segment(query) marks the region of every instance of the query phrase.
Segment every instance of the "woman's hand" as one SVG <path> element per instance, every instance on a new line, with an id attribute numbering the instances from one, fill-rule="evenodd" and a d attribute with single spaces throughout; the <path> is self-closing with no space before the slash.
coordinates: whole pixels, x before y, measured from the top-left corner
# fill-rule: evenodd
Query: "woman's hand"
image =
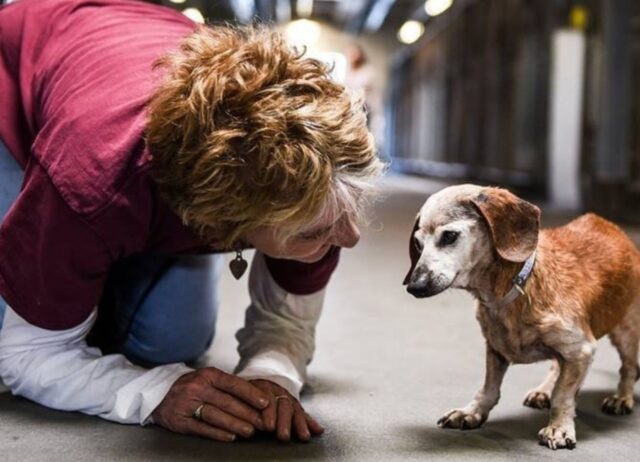
<path id="1" fill-rule="evenodd" d="M 311 436 L 317 436 L 323 433 L 324 429 L 321 425 L 305 412 L 298 400 L 294 397 L 284 388 L 270 381 L 260 379 L 249 381 L 269 396 L 269 405 L 262 410 L 262 419 L 266 431 L 275 431 L 277 438 L 281 441 L 290 441 L 293 427 L 295 429 L 295 433 L 299 440 L 306 442 L 310 440 Z"/>
<path id="2" fill-rule="evenodd" d="M 266 430 L 260 415 L 261 410 L 266 409 L 273 397 L 247 381 L 214 368 L 204 368 L 184 375 L 175 382 L 161 403 L 152 414 L 155 423 L 177 433 L 192 434 L 220 441 L 234 441 L 237 436 L 248 437 L 252 436 L 256 430 Z M 199 417 L 194 415 L 200 406 Z"/>

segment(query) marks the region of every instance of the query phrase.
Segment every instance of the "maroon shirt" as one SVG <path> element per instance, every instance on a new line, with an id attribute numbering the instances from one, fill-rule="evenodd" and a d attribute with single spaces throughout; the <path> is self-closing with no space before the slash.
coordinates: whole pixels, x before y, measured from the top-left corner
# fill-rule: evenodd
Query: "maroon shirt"
<path id="1" fill-rule="evenodd" d="M 0 138 L 26 172 L 22 190 L 0 226 L 0 294 L 17 313 L 30 323 L 45 329 L 66 329 L 83 322 L 98 302 L 108 272 L 114 261 L 142 251 L 173 254 L 212 251 L 215 246 L 205 244 L 173 214 L 159 197 L 149 174 L 151 156 L 143 141 L 147 102 L 162 75 L 151 67 L 156 59 L 173 48 L 196 27 L 188 18 L 174 10 L 132 0 L 22 0 L 0 8 Z M 339 251 L 334 249 L 316 265 L 283 260 L 267 259 L 267 265 L 277 283 L 294 294 L 310 294 L 324 287 L 337 263 Z"/>

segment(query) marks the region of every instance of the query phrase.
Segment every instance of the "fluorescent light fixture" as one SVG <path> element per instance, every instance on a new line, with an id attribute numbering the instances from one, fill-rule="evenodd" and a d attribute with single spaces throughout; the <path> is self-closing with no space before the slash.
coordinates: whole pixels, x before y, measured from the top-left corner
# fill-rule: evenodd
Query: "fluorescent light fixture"
<path id="1" fill-rule="evenodd" d="M 313 9 L 313 0 L 297 0 L 296 5 L 296 9 L 297 15 L 303 18 L 307 18 L 311 16 Z"/>
<path id="2" fill-rule="evenodd" d="M 418 40 L 423 34 L 425 29 L 423 24 L 421 22 L 414 20 L 409 20 L 404 23 L 401 27 L 398 32 L 398 38 L 402 43 L 407 44 L 411 44 Z"/>
<path id="3" fill-rule="evenodd" d="M 255 4 L 254 0 L 231 0 L 230 4 L 233 11 L 236 17 L 242 22 L 250 22 L 254 16 L 255 10 Z"/>
<path id="4" fill-rule="evenodd" d="M 427 0 L 425 4 L 424 8 L 427 14 L 431 16 L 436 16 L 442 13 L 451 7 L 453 0 Z"/>
<path id="5" fill-rule="evenodd" d="M 320 25 L 315 21 L 304 19 L 301 19 L 291 22 L 287 25 L 285 31 L 287 40 L 291 46 L 305 46 L 308 48 L 312 47 L 318 41 L 321 31 Z"/>
<path id="6" fill-rule="evenodd" d="M 389 12 L 392 5 L 394 4 L 395 0 L 378 0 L 374 5 L 367 17 L 364 25 L 365 29 L 376 32 L 383 24 Z"/>
<path id="7" fill-rule="evenodd" d="M 193 21 L 199 23 L 203 23 L 206 21 L 205 20 L 202 14 L 198 9 L 193 7 L 190 7 L 183 10 L 182 13 Z"/>
<path id="8" fill-rule="evenodd" d="M 186 0 L 170 0 L 171 3 L 178 4 L 182 4 L 186 2 Z"/>

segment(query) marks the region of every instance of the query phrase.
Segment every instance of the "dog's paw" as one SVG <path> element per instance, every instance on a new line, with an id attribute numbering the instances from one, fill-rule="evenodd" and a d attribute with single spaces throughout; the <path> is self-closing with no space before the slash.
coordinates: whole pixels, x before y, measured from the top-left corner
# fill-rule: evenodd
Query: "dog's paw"
<path id="1" fill-rule="evenodd" d="M 569 427 L 549 425 L 539 431 L 538 435 L 539 443 L 542 445 L 554 450 L 563 448 L 570 449 L 574 449 L 577 443 L 575 433 L 573 426 Z"/>
<path id="2" fill-rule="evenodd" d="M 601 408 L 604 413 L 612 415 L 628 415 L 633 412 L 634 400 L 632 396 L 624 397 L 619 397 L 618 395 L 614 395 L 604 399 Z"/>
<path id="3" fill-rule="evenodd" d="M 474 412 L 467 412 L 461 409 L 455 409 L 448 412 L 439 419 L 437 423 L 440 428 L 451 428 L 463 430 L 468 430 L 480 427 L 487 419 L 487 414 L 484 414 L 478 411 Z"/>
<path id="4" fill-rule="evenodd" d="M 529 407 L 537 409 L 546 409 L 550 408 L 550 398 L 549 394 L 535 390 L 531 390 L 526 396 L 523 405 Z"/>

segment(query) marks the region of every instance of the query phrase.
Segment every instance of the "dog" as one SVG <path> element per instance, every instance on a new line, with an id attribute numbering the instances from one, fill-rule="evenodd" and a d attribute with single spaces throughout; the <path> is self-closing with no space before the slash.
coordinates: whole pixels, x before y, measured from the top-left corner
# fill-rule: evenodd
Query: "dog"
<path id="1" fill-rule="evenodd" d="M 404 281 L 408 292 L 418 298 L 435 296 L 449 288 L 464 288 L 476 298 L 476 315 L 486 342 L 486 376 L 484 385 L 465 407 L 447 412 L 437 423 L 442 428 L 474 429 L 481 426 L 499 399 L 501 382 L 509 364 L 552 360 L 551 370 L 541 384 L 527 394 L 523 405 L 539 409 L 550 408 L 549 422 L 538 434 L 539 443 L 552 449 L 576 447 L 575 398 L 594 356 L 597 340 L 607 334 L 621 357 L 620 379 L 616 393 L 604 400 L 601 408 L 606 414 L 622 415 L 631 413 L 634 405 L 633 387 L 640 374 L 638 351 L 640 340 L 640 252 L 620 228 L 595 214 L 586 214 L 560 228 L 540 230 L 540 209 L 502 188 L 460 185 L 446 188 L 428 198 L 418 215 L 409 240 L 411 267 Z"/>

